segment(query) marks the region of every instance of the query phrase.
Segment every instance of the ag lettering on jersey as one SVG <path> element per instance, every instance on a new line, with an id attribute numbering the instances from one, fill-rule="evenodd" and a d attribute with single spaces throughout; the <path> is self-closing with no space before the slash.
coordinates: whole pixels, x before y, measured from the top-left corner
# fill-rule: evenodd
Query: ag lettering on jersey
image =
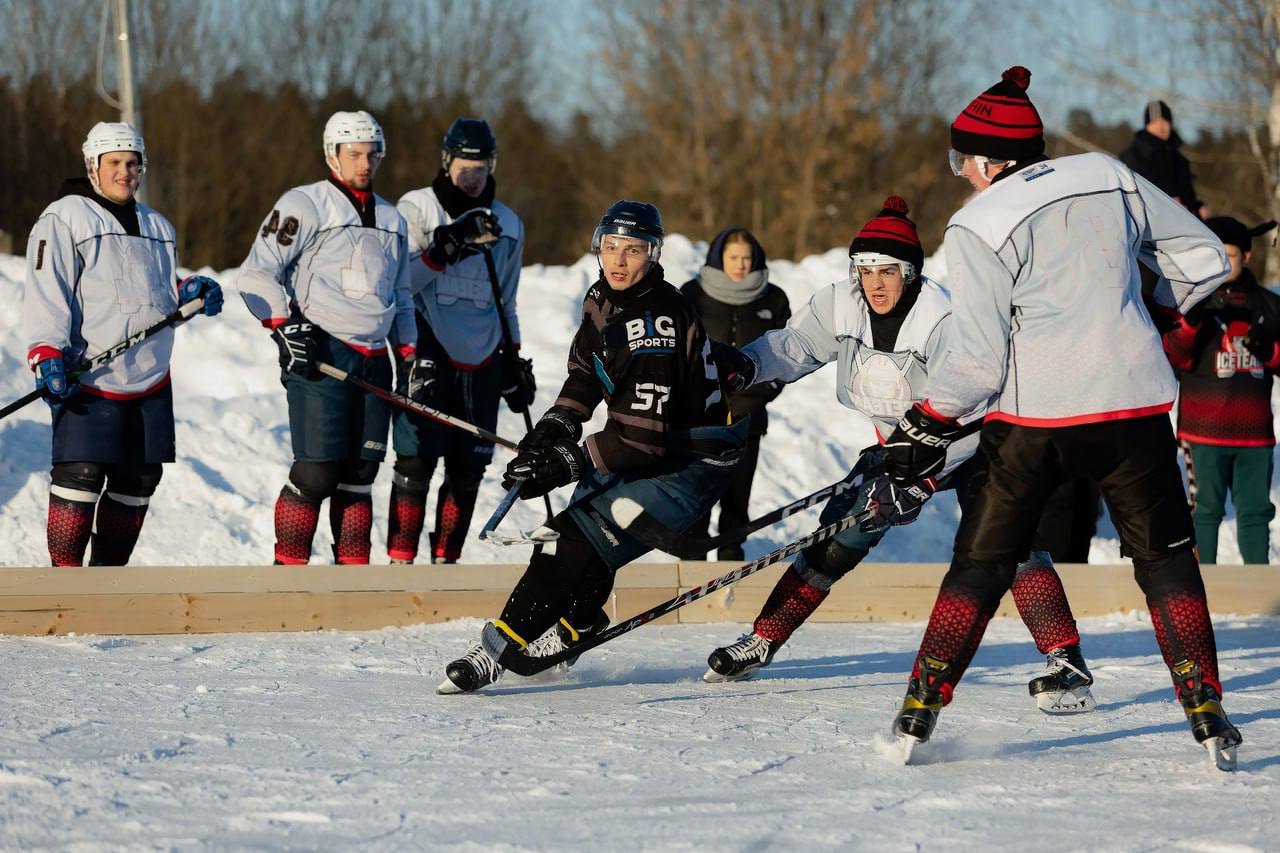
<path id="1" fill-rule="evenodd" d="M 675 350 L 677 343 L 675 335 L 676 327 L 673 318 L 662 314 L 655 318 L 647 311 L 644 317 L 628 320 L 625 325 L 628 350 L 633 354 L 670 352 Z"/>

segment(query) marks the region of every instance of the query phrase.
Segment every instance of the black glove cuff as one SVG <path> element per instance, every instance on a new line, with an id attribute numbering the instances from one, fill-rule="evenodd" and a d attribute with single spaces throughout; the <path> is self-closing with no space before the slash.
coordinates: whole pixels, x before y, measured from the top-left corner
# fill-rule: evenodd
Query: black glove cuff
<path id="1" fill-rule="evenodd" d="M 538 425 L 541 426 L 545 423 L 552 428 L 562 433 L 566 439 L 575 443 L 581 439 L 583 431 L 581 422 L 572 409 L 562 406 L 554 406 L 545 413 L 539 420 Z"/>

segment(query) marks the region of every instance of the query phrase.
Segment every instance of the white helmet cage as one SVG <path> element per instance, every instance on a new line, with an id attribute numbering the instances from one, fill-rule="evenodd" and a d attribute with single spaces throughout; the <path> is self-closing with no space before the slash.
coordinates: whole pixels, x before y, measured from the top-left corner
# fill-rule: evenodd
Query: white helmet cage
<path id="1" fill-rule="evenodd" d="M 125 151 L 137 153 L 140 159 L 139 172 L 139 187 L 146 172 L 148 164 L 143 137 L 132 125 L 124 122 L 97 122 L 89 132 L 82 146 L 82 152 L 87 175 L 95 192 L 101 194 L 97 173 L 101 156 L 112 152 Z"/>
<path id="2" fill-rule="evenodd" d="M 858 267 L 874 267 L 888 265 L 898 265 L 901 271 L 904 284 L 908 284 L 915 280 L 918 272 L 914 264 L 889 255 L 872 252 L 851 253 L 850 272 L 851 285 L 856 289 L 860 287 L 860 277 L 857 271 Z"/>
<path id="3" fill-rule="evenodd" d="M 326 163 L 337 172 L 337 152 L 339 144 L 368 142 L 374 144 L 376 153 L 382 156 L 386 156 L 386 143 L 382 128 L 369 112 L 362 110 L 352 112 L 340 111 L 333 114 L 326 122 L 323 133 L 323 147 Z"/>

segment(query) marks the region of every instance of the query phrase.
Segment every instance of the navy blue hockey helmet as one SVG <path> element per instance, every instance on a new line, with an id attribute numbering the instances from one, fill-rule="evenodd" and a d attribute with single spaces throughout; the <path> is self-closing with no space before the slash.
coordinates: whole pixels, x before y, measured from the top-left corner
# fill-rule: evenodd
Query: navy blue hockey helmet
<path id="1" fill-rule="evenodd" d="M 448 129 L 443 140 L 442 160 L 444 168 L 448 169 L 455 158 L 470 160 L 488 161 L 491 171 L 496 165 L 496 138 L 486 120 L 474 118 L 460 117 L 454 120 Z"/>
<path id="2" fill-rule="evenodd" d="M 645 202 L 629 200 L 619 200 L 610 206 L 603 216 L 593 234 L 592 243 L 592 252 L 599 255 L 601 240 L 608 235 L 615 235 L 644 240 L 649 244 L 649 260 L 654 262 L 658 260 L 663 242 L 664 232 L 660 211 L 655 205 Z"/>

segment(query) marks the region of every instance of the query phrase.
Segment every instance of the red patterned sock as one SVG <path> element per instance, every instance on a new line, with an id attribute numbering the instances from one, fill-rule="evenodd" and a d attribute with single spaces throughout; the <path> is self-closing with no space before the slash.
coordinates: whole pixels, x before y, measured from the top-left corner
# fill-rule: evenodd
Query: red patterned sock
<path id="1" fill-rule="evenodd" d="M 436 529 L 432 537 L 432 555 L 434 559 L 455 562 L 460 559 L 462 548 L 466 538 L 476 502 L 479 487 L 454 490 L 447 477 L 437 494 L 436 513 Z"/>
<path id="2" fill-rule="evenodd" d="M 101 566 L 123 566 L 127 565 L 141 530 L 149 504 L 149 498 L 107 492 L 100 498 L 97 508 L 96 530 L 92 540 L 90 565 Z"/>
<path id="3" fill-rule="evenodd" d="M 426 492 L 407 489 L 393 482 L 390 498 L 388 517 L 388 541 L 387 550 L 389 558 L 412 562 L 417 554 L 425 517 Z"/>
<path id="4" fill-rule="evenodd" d="M 371 487 L 367 485 L 351 484 L 339 484 L 334 494 L 330 499 L 330 520 L 334 541 L 334 554 L 336 563 L 340 565 L 368 565 L 370 557 L 371 545 L 372 510 Z"/>
<path id="5" fill-rule="evenodd" d="M 951 701 L 953 691 L 976 652 L 988 623 L 998 606 L 1001 595 L 994 595 L 994 588 L 988 590 L 976 589 L 953 579 L 954 569 L 943 581 L 912 671 L 912 678 L 920 677 L 919 659 L 924 654 L 949 663 L 950 669 L 947 681 L 942 688 L 945 704 Z"/>
<path id="6" fill-rule="evenodd" d="M 1080 639 L 1076 623 L 1059 576 L 1050 561 L 1037 560 L 1034 555 L 1032 559 L 1020 567 L 1012 583 L 1011 591 L 1020 616 L 1033 638 L 1041 654 L 1047 654 L 1054 649 L 1079 644 Z"/>
<path id="7" fill-rule="evenodd" d="M 96 499 L 90 501 L 74 500 L 51 492 L 48 505 L 47 540 L 51 563 L 56 567 L 81 566 L 92 531 Z"/>
<path id="8" fill-rule="evenodd" d="M 753 629 L 756 634 L 775 643 L 785 643 L 795 630 L 809 618 L 829 594 L 829 590 L 820 589 L 805 582 L 795 570 L 789 567 L 780 578 L 755 621 Z"/>
<path id="9" fill-rule="evenodd" d="M 1222 688 L 1219 676 L 1215 637 L 1205 595 L 1196 591 L 1169 591 L 1147 598 L 1157 641 L 1166 665 L 1170 667 L 1184 660 L 1190 660 L 1199 665 L 1204 683 L 1212 685 L 1221 697 Z M 1180 697 L 1181 685 L 1174 679 L 1175 690 Z"/>
<path id="10" fill-rule="evenodd" d="M 311 501 L 301 495 L 287 483 L 282 489 L 275 506 L 275 531 L 276 535 L 275 556 L 276 562 L 287 565 L 306 564 L 309 560 L 313 540 L 320 512 L 320 503 Z"/>

